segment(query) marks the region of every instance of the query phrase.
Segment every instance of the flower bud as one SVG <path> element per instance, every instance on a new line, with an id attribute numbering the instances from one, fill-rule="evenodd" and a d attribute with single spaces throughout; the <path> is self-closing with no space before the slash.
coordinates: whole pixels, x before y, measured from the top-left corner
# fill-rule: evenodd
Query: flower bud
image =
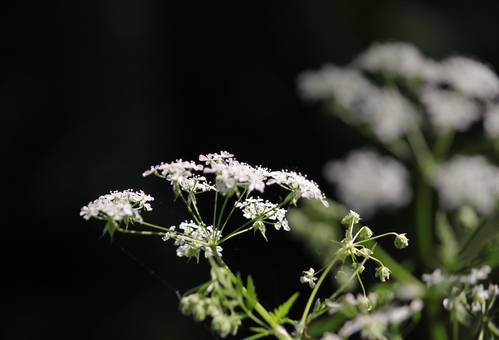
<path id="1" fill-rule="evenodd" d="M 358 236 L 361 240 L 365 240 L 371 238 L 373 234 L 372 230 L 366 226 L 365 226 L 363 227 L 362 227 L 359 233 L 359 236 Z"/>
<path id="2" fill-rule="evenodd" d="M 380 281 L 383 282 L 384 282 L 389 279 L 390 274 L 391 272 L 387 267 L 384 266 L 376 268 L 376 272 L 375 277 L 379 277 Z"/>
<path id="3" fill-rule="evenodd" d="M 396 248 L 401 249 L 407 247 L 409 239 L 405 236 L 407 234 L 403 233 L 405 234 L 398 234 L 395 239 L 394 244 Z"/>

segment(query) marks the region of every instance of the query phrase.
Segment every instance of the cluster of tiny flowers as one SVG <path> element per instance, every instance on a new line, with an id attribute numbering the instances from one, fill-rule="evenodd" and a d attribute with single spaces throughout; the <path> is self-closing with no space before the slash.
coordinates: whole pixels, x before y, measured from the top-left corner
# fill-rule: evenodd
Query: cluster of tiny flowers
<path id="1" fill-rule="evenodd" d="M 451 210 L 467 205 L 471 206 L 480 214 L 489 214 L 496 209 L 497 201 L 499 198 L 499 168 L 489 163 L 483 156 L 476 155 L 474 156 L 458 156 L 439 166 L 435 172 L 433 178 L 433 184 L 438 193 L 441 205 L 444 209 Z"/>
<path id="2" fill-rule="evenodd" d="M 216 187 L 218 191 L 224 194 L 229 194 L 235 191 L 239 186 L 243 186 L 250 192 L 255 190 L 263 192 L 265 188 L 265 183 L 264 181 L 268 173 L 267 169 L 260 167 L 255 168 L 245 163 L 235 160 L 232 155 L 226 152 L 220 155 L 216 154 L 200 155 L 200 161 L 205 161 L 207 167 L 203 168 L 205 173 L 211 173 L 215 174 Z"/>
<path id="3" fill-rule="evenodd" d="M 169 181 L 182 183 L 188 178 L 192 176 L 192 171 L 198 171 L 203 170 L 203 165 L 199 165 L 192 161 L 183 161 L 181 158 L 175 161 L 170 163 L 162 163 L 159 165 L 151 166 L 150 170 L 145 171 L 143 174 L 144 177 L 155 173 L 165 178 Z"/>
<path id="4" fill-rule="evenodd" d="M 334 314 L 340 312 L 346 313 L 345 315 L 352 314 L 352 310 L 355 310 L 355 317 L 344 323 L 337 333 L 325 333 L 321 340 L 338 340 L 347 339 L 354 334 L 360 332 L 361 339 L 378 340 L 385 340 L 390 338 L 390 334 L 394 326 L 401 324 L 404 321 L 409 319 L 415 314 L 420 312 L 423 308 L 423 302 L 419 299 L 414 299 L 407 305 L 398 306 L 386 305 L 378 306 L 380 298 L 377 293 L 370 293 L 367 297 L 359 293 L 356 298 L 352 293 L 347 293 L 340 303 L 329 301 L 325 303 L 329 310 L 329 314 Z M 392 300 L 393 296 L 384 298 L 388 300 Z M 375 307 L 377 311 L 372 311 Z"/>
<path id="5" fill-rule="evenodd" d="M 286 231 L 290 230 L 288 222 L 286 218 L 285 219 L 286 210 L 278 207 L 278 205 L 270 202 L 268 200 L 264 202 L 262 198 L 251 198 L 251 197 L 241 202 L 236 202 L 236 207 L 242 209 L 244 217 L 251 220 L 256 220 L 262 222 L 266 220 L 270 220 L 277 221 L 273 224 L 278 231 L 282 227 Z"/>
<path id="6" fill-rule="evenodd" d="M 212 246 L 215 246 L 221 238 L 221 231 L 215 229 L 211 226 L 200 226 L 192 221 L 189 222 L 183 222 L 180 224 L 178 229 L 182 230 L 182 232 L 175 232 L 176 227 L 174 226 L 170 227 L 171 232 L 167 232 L 165 236 L 163 236 L 163 240 L 166 241 L 173 237 L 175 241 L 174 245 L 178 247 L 176 252 L 178 257 L 186 257 L 190 258 L 195 257 L 199 259 L 200 250 L 204 251 L 205 258 L 213 256 Z M 222 256 L 221 252 L 223 249 L 219 246 L 215 247 L 218 256 Z"/>
<path id="7" fill-rule="evenodd" d="M 499 109 L 495 100 L 499 93 L 499 78 L 489 67 L 471 58 L 459 56 L 453 56 L 438 62 L 423 56 L 413 45 L 402 43 L 377 43 L 361 54 L 347 67 L 339 67 L 331 65 L 324 66 L 321 70 L 304 72 L 298 79 L 299 92 L 304 99 L 315 100 L 332 99 L 351 114 L 347 119 L 350 123 L 367 124 L 381 142 L 390 143 L 400 138 L 415 125 L 420 125 L 420 108 L 424 112 L 430 124 L 437 132 L 450 129 L 462 132 L 468 130 L 474 122 L 484 116 L 484 126 L 487 136 L 494 138 L 499 137 Z M 367 78 L 372 75 L 380 76 L 389 84 L 396 82 L 405 83 L 420 101 L 421 106 L 413 105 L 396 91 L 377 86 Z"/>
<path id="8" fill-rule="evenodd" d="M 437 286 L 445 286 L 450 295 L 443 300 L 443 304 L 444 308 L 450 311 L 454 311 L 460 316 L 462 320 L 467 319 L 468 313 L 475 314 L 479 313 L 486 314 L 490 311 L 494 302 L 499 293 L 499 287 L 490 283 L 487 290 L 482 283 L 478 284 L 479 282 L 487 279 L 491 271 L 491 267 L 487 265 L 480 268 L 473 268 L 469 274 L 446 276 L 442 274 L 441 270 L 437 269 L 432 274 L 425 274 L 421 277 L 428 287 Z"/>
<path id="9" fill-rule="evenodd" d="M 241 316 L 235 315 L 225 315 L 220 299 L 216 298 L 204 297 L 199 294 L 192 294 L 182 298 L 180 301 L 180 306 L 181 312 L 185 315 L 192 315 L 194 319 L 199 322 L 204 320 L 208 316 L 212 318 L 211 325 L 213 330 L 223 338 L 230 334 L 234 335 L 237 334 L 238 329 L 241 324 Z"/>
<path id="10" fill-rule="evenodd" d="M 291 192 L 291 200 L 292 204 L 296 204 L 297 200 L 302 197 L 308 199 L 320 199 L 324 206 L 328 206 L 325 196 L 318 187 L 317 183 L 308 179 L 304 175 L 291 171 L 284 171 L 273 171 L 268 174 L 269 180 L 267 181 L 267 185 L 277 184 Z"/>
<path id="11" fill-rule="evenodd" d="M 388 156 L 382 156 L 371 150 L 362 149 L 350 152 L 344 161 L 331 161 L 324 166 L 324 178 L 336 186 L 337 194 L 340 200 L 360 213 L 367 218 L 371 216 L 374 212 L 382 208 L 396 208 L 404 206 L 409 203 L 412 196 L 412 193 L 407 181 L 408 173 L 404 166 L 399 162 Z"/>
<path id="12" fill-rule="evenodd" d="M 149 195 L 147 195 L 142 191 L 134 192 L 133 190 L 129 189 L 121 192 L 117 191 L 113 191 L 108 194 L 100 196 L 100 197 L 82 208 L 80 214 L 84 219 L 88 220 L 92 217 L 102 219 L 111 219 L 117 222 L 119 222 L 126 218 L 130 218 L 139 221 L 143 221 L 139 211 L 143 209 L 150 211 L 153 210 L 149 202 L 155 199 Z"/>

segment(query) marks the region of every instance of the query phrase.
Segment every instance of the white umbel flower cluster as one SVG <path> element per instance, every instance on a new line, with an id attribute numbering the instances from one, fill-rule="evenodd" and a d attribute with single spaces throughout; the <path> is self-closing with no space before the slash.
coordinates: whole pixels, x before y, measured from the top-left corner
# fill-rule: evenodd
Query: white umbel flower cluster
<path id="1" fill-rule="evenodd" d="M 412 196 L 412 192 L 407 181 L 408 173 L 404 166 L 396 160 L 388 156 L 382 156 L 372 150 L 363 149 L 350 152 L 344 161 L 332 161 L 326 164 L 324 168 L 324 177 L 329 181 L 335 185 L 338 197 L 343 202 L 366 218 L 372 215 L 376 210 L 384 208 L 396 208 L 404 206 L 409 203 Z"/>
<path id="2" fill-rule="evenodd" d="M 278 208 L 278 205 L 270 202 L 268 200 L 264 202 L 262 198 L 251 198 L 251 197 L 241 202 L 236 202 L 236 207 L 242 209 L 244 217 L 251 220 L 257 220 L 268 223 L 268 221 L 277 221 L 273 223 L 275 227 L 278 231 L 282 227 L 285 231 L 289 231 L 290 229 L 287 219 L 285 217 L 286 209 Z"/>
<path id="3" fill-rule="evenodd" d="M 80 214 L 84 219 L 88 220 L 93 217 L 100 219 L 111 219 L 118 223 L 127 217 L 138 221 L 143 221 L 139 211 L 144 209 L 148 211 L 153 210 L 149 202 L 155 199 L 149 195 L 147 195 L 142 191 L 134 191 L 131 189 L 123 191 L 113 191 L 108 194 L 100 196 L 100 197 L 82 208 Z"/>
<path id="4" fill-rule="evenodd" d="M 466 205 L 473 207 L 480 214 L 490 214 L 497 206 L 497 201 L 499 198 L 499 168 L 489 163 L 483 156 L 476 155 L 474 156 L 459 156 L 439 166 L 435 172 L 433 178 L 433 184 L 438 193 L 441 206 L 445 209 L 449 210 L 453 210 Z"/>
<path id="5" fill-rule="evenodd" d="M 376 43 L 358 56 L 350 65 L 343 67 L 328 65 L 317 71 L 305 71 L 298 78 L 298 89 L 302 98 L 308 100 L 332 100 L 342 108 L 332 111 L 350 124 L 367 126 L 382 143 L 392 143 L 402 138 L 409 131 L 422 123 L 421 118 L 425 117 L 437 133 L 449 129 L 461 132 L 467 131 L 474 123 L 484 117 L 484 129 L 488 137 L 496 139 L 499 135 L 499 122 L 496 100 L 499 95 L 499 78 L 490 67 L 469 57 L 455 56 L 439 61 L 424 57 L 415 46 L 404 43 L 390 42 L 392 43 Z M 410 94 L 411 100 L 407 100 L 401 93 Z M 370 79 L 382 79 L 379 84 Z M 420 103 L 411 103 L 414 99 L 418 99 Z"/>
<path id="6" fill-rule="evenodd" d="M 199 260 L 200 251 L 204 251 L 204 256 L 207 258 L 213 255 L 212 245 L 213 247 L 214 245 L 218 256 L 222 256 L 221 251 L 223 250 L 221 246 L 216 246 L 222 235 L 221 231 L 213 229 L 213 226 L 200 226 L 192 221 L 181 222 L 178 229 L 182 230 L 181 233 L 175 231 L 175 225 L 170 228 L 171 232 L 167 232 L 166 235 L 162 238 L 165 242 L 171 238 L 175 240 L 174 246 L 178 246 L 176 253 L 178 257 L 186 257 L 190 258 L 195 257 Z"/>

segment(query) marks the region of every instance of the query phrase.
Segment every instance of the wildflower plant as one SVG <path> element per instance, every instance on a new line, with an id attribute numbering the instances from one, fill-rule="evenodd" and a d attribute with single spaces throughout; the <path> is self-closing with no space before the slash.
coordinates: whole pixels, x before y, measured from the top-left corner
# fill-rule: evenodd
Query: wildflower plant
<path id="1" fill-rule="evenodd" d="M 491 67 L 473 58 L 454 55 L 439 61 L 425 57 L 415 46 L 405 43 L 376 43 L 359 55 L 347 66 L 326 65 L 319 70 L 303 72 L 298 79 L 299 94 L 305 101 L 323 101 L 326 111 L 371 141 L 370 145 L 349 152 L 344 160 L 332 160 L 324 166 L 324 177 L 335 186 L 338 199 L 367 219 L 382 211 L 392 211 L 414 204 L 414 219 L 408 222 L 415 235 L 411 239 L 418 249 L 417 255 L 411 261 L 410 270 L 397 264 L 383 251 L 379 257 L 389 265 L 390 269 L 379 267 L 374 274 L 380 279 L 392 276 L 416 298 L 424 301 L 428 332 L 432 339 L 490 339 L 499 337 L 499 332 L 496 326 L 494 305 L 497 289 L 494 284 L 481 283 L 498 264 L 498 196 L 499 169 L 497 165 L 499 140 L 499 79 Z M 356 324 L 362 338 L 371 339 L 400 338 L 397 334 L 367 332 L 370 326 L 360 321 Z M 338 332 L 328 332 L 322 339 L 338 339 L 348 337 L 351 332 L 336 328 Z M 407 244 L 405 234 L 398 234 L 396 244 L 397 248 Z M 386 320 L 377 323 L 389 327 Z"/>
<path id="2" fill-rule="evenodd" d="M 166 227 L 146 222 L 142 215 L 151 209 L 154 198 L 141 191 L 127 190 L 105 194 L 81 209 L 81 217 L 106 221 L 103 232 L 112 238 L 115 233 L 151 235 L 173 243 L 177 256 L 207 262 L 211 269 L 206 282 L 185 292 L 180 301 L 180 311 L 199 322 L 208 320 L 213 331 L 222 338 L 239 335 L 242 328 L 252 331 L 246 340 L 273 337 L 281 340 L 302 339 L 344 340 L 352 337 L 371 340 L 403 339 L 410 331 L 426 332 L 432 340 L 499 339 L 495 305 L 499 289 L 493 281 L 493 270 L 499 266 L 498 202 L 499 198 L 499 169 L 495 164 L 499 147 L 499 79 L 490 67 L 472 58 L 455 56 L 439 61 L 426 58 L 412 45 L 401 43 L 373 44 L 346 67 L 327 65 L 317 71 L 306 71 L 298 77 L 298 91 L 304 100 L 322 101 L 328 111 L 348 126 L 371 139 L 371 145 L 350 152 L 344 160 L 332 160 L 324 166 L 324 177 L 335 186 L 338 202 L 328 200 L 315 182 L 296 172 L 285 170 L 277 171 L 241 162 L 228 152 L 200 155 L 197 161 L 178 160 L 153 166 L 142 176 L 156 176 L 170 183 L 174 199 L 182 201 L 191 219 Z M 270 311 L 259 299 L 253 278 L 233 271 L 224 259 L 224 243 L 249 232 L 269 243 L 276 241 L 267 235 L 268 228 L 286 232 L 303 241 L 318 261 L 296 271 L 296 279 L 308 292 L 298 318 L 289 316 L 298 298 L 298 292 Z M 364 223 L 382 210 L 395 210 L 414 204 L 414 213 L 398 231 L 386 232 Z M 416 255 L 398 262 L 389 252 L 407 248 L 409 243 L 417 245 Z M 278 200 L 267 200 L 266 192 L 278 189 L 287 193 Z M 200 209 L 200 201 L 213 203 L 211 211 Z M 378 241 L 391 237 L 392 244 Z"/>
<path id="3" fill-rule="evenodd" d="M 211 265 L 210 280 L 186 292 L 180 301 L 180 309 L 183 314 L 192 316 L 195 321 L 210 319 L 212 330 L 223 338 L 231 334 L 235 336 L 245 320 L 253 323 L 252 330 L 254 334 L 246 339 L 255 339 L 267 336 L 273 336 L 279 339 L 301 339 L 309 323 L 329 310 L 325 300 L 316 300 L 316 294 L 333 268 L 340 268 L 337 272 L 348 276 L 340 280 L 341 284 L 328 301 L 333 301 L 344 292 L 352 281 L 358 280 L 363 288 L 363 296 L 367 299 L 361 276 L 366 261 L 370 260 L 378 266 L 376 276 L 383 282 L 389 279 L 390 271 L 382 262 L 373 255 L 374 240 L 384 236 L 392 235 L 398 248 L 408 246 L 408 239 L 403 235 L 392 233 L 375 236 L 369 228 L 360 225 L 360 216 L 351 210 L 343 219 L 345 230 L 343 240 L 327 239 L 331 248 L 336 249 L 325 266 L 316 272 L 313 268 L 303 272 L 302 277 L 297 276 L 297 281 L 308 284 L 312 290 L 301 318 L 297 320 L 289 319 L 288 313 L 299 293 L 294 294 L 286 302 L 272 310 L 267 310 L 258 300 L 252 276 L 245 278 L 230 269 L 223 259 L 223 242 L 250 231 L 265 238 L 267 228 L 272 227 L 277 230 L 290 231 L 290 227 L 286 214 L 290 205 L 296 205 L 299 199 L 314 200 L 327 209 L 329 203 L 315 182 L 298 173 L 286 170 L 274 171 L 237 161 L 232 154 L 224 151 L 218 154 L 200 155 L 199 162 L 178 160 L 154 166 L 144 172 L 143 176 L 154 175 L 168 181 L 172 186 L 174 198 L 182 200 L 192 219 L 181 222 L 178 226 L 164 227 L 146 222 L 142 216 L 142 212 L 152 210 L 150 203 L 154 198 L 141 191 L 125 190 L 104 195 L 83 207 L 80 214 L 86 219 L 94 218 L 105 221 L 104 234 L 109 233 L 112 238 L 115 232 L 158 236 L 165 241 L 173 241 L 177 256 L 200 261 L 203 257 Z M 271 202 L 260 197 L 266 190 L 279 187 L 289 192 L 281 201 Z M 207 216 L 202 214 L 198 204 L 201 194 L 211 195 L 214 204 L 212 213 Z M 240 226 L 233 226 L 232 217 L 237 214 L 248 220 Z M 135 229 L 139 225 L 155 231 Z"/>

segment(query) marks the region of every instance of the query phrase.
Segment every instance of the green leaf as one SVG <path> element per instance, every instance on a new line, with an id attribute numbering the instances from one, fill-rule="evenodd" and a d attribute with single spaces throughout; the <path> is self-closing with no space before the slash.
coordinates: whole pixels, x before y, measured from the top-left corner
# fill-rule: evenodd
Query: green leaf
<path id="1" fill-rule="evenodd" d="M 298 298 L 299 294 L 297 291 L 296 293 L 291 296 L 287 301 L 277 308 L 276 309 L 275 308 L 273 313 L 270 313 L 276 318 L 274 319 L 278 322 L 287 315 L 291 307 L 297 298 Z"/>
<path id="2" fill-rule="evenodd" d="M 245 296 L 247 306 L 250 311 L 253 310 L 253 309 L 257 302 L 258 301 L 253 280 L 251 276 L 248 276 L 247 283 L 247 288 Z"/>
<path id="3" fill-rule="evenodd" d="M 272 331 L 261 327 L 250 327 L 250 330 L 255 332 L 258 334 L 253 335 L 243 339 L 244 340 L 253 340 L 271 335 L 272 333 Z"/>

